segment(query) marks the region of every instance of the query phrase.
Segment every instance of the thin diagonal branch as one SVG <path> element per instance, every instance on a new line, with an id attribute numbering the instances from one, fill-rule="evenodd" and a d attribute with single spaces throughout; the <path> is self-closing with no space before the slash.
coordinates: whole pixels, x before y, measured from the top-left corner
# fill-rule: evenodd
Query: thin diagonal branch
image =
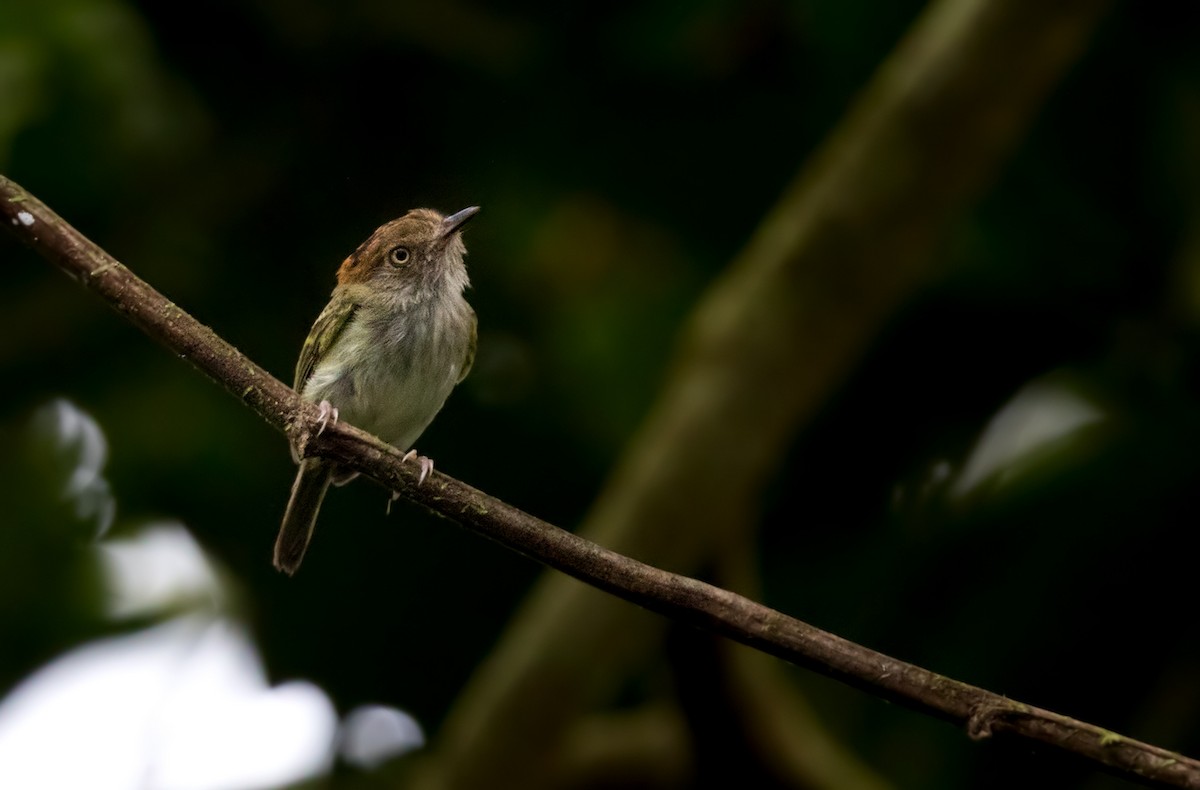
<path id="1" fill-rule="evenodd" d="M 633 560 L 531 516 L 454 478 L 435 472 L 423 486 L 416 486 L 417 473 L 396 449 L 342 422 L 316 436 L 317 409 L 163 296 L 12 181 L 0 175 L 0 222 L 15 236 L 86 287 L 92 289 L 139 328 L 230 391 L 273 426 L 287 433 L 306 454 L 330 457 L 369 476 L 428 509 L 538 561 L 607 592 L 675 620 L 705 629 L 908 707 L 964 726 L 974 740 L 1000 734 L 1025 738 L 1083 757 L 1122 777 L 1152 785 L 1200 789 L 1200 761 L 1053 712 L 1014 701 L 855 644 L 731 592 Z"/>

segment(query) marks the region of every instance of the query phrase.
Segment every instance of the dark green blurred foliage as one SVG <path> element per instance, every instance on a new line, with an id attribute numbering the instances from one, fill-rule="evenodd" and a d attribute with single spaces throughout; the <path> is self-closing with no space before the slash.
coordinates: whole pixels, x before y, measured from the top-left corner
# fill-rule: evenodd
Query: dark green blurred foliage
<path id="1" fill-rule="evenodd" d="M 286 381 L 341 259 L 379 223 L 415 206 L 485 208 L 466 234 L 481 336 L 476 370 L 417 446 L 443 470 L 566 528 L 576 522 L 659 386 L 677 325 L 918 11 L 919 3 L 817 2 L 552 4 L 241 2 L 189 3 L 57 0 L 0 4 L 0 167 L 163 292 Z M 1200 312 L 1200 54 L 1197 13 L 1184 4 L 1120 4 L 987 198 L 944 243 L 942 275 L 896 319 L 796 446 L 767 503 L 762 535 L 766 602 L 835 632 L 949 675 L 1192 754 L 1200 753 L 1200 648 L 1193 625 L 1200 466 L 1196 325 Z M 432 731 L 538 570 L 527 561 L 401 503 L 385 518 L 386 493 L 364 481 L 331 493 L 303 573 L 289 580 L 271 571 L 270 546 L 294 471 L 281 436 L 6 237 L 0 243 L 8 284 L 0 293 L 0 422 L 19 432 L 33 408 L 63 394 L 96 416 L 111 442 L 108 474 L 125 515 L 179 517 L 242 581 L 273 674 L 315 679 L 342 709 L 376 700 L 407 708 Z M 0 561 L 0 679 L 5 686 L 96 628 L 88 580 L 64 531 L 74 520 L 51 495 L 62 473 L 44 451 L 6 442 Z M 1025 787 L 1032 771 L 1050 786 L 1107 786 L 1084 768 L 1004 745 L 970 745 L 954 730 L 797 671 L 834 731 L 897 787 Z M 1009 481 L 957 499 L 933 470 L 959 470 L 990 417 L 1023 386 L 1052 372 L 1068 377 L 1107 417 Z"/>

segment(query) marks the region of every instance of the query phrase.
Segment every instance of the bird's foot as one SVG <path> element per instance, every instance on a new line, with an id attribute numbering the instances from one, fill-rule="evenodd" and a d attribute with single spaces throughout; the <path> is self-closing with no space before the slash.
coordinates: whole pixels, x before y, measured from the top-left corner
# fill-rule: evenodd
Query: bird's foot
<path id="1" fill-rule="evenodd" d="M 321 435 L 329 423 L 337 424 L 339 417 L 338 409 L 331 404 L 328 400 L 322 400 L 319 404 L 319 414 L 318 418 L 319 424 L 317 435 Z"/>
<path id="2" fill-rule="evenodd" d="M 406 453 L 401 462 L 402 464 L 411 460 L 415 459 L 420 467 L 420 473 L 418 481 L 418 485 L 423 484 L 429 474 L 433 471 L 434 463 L 432 459 L 418 454 L 415 449 L 411 449 Z"/>
<path id="3" fill-rule="evenodd" d="M 408 451 L 401 460 L 401 464 L 415 459 L 420 468 L 420 472 L 418 482 L 418 486 L 423 484 L 434 467 L 434 463 L 432 459 L 419 455 L 414 448 Z M 390 515 L 392 504 L 402 496 L 399 492 L 393 491 L 386 505 L 386 514 Z"/>

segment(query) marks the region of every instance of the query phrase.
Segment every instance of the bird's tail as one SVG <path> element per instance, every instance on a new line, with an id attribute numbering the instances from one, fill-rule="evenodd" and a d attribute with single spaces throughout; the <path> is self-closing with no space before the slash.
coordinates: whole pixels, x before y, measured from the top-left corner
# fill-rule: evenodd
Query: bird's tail
<path id="1" fill-rule="evenodd" d="M 334 464 L 316 457 L 301 461 L 274 548 L 274 564 L 277 569 L 291 575 L 295 573 L 302 561 L 313 532 L 321 504 L 332 479 Z"/>

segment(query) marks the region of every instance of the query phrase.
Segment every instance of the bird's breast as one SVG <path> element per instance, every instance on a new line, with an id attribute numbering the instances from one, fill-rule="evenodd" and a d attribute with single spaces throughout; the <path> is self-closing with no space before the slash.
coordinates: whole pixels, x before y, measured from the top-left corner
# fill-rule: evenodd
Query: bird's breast
<path id="1" fill-rule="evenodd" d="M 469 341 L 468 326 L 430 305 L 416 305 L 396 312 L 363 307 L 320 361 L 304 389 L 304 397 L 315 402 L 328 399 L 339 411 L 341 418 L 407 451 L 441 408 L 458 379 Z"/>

